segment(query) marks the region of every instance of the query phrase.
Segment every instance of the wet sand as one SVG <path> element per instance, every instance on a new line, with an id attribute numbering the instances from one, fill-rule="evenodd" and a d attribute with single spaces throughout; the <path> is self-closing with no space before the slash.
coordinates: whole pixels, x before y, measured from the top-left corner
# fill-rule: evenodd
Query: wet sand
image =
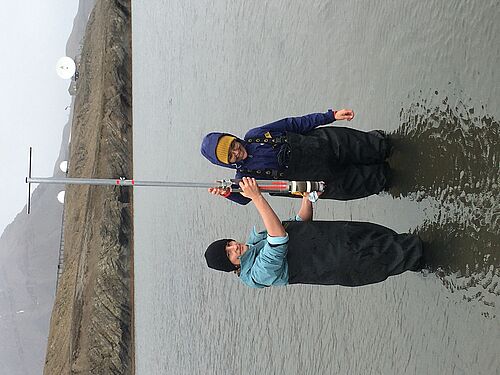
<path id="1" fill-rule="evenodd" d="M 51 319 L 44 374 L 134 374 L 133 313 L 133 250 L 132 191 L 126 188 L 77 186 L 67 186 L 65 204 L 65 259 L 64 270 L 60 279 Z M 131 28 L 130 21 L 131 3 L 126 0 L 97 1 L 88 23 L 80 62 L 70 146 L 69 177 L 115 178 L 132 176 Z"/>

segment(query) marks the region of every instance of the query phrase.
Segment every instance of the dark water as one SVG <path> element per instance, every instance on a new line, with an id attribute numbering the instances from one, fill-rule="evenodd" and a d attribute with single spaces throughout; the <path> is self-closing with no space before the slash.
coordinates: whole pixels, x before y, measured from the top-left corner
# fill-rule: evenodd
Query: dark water
<path id="1" fill-rule="evenodd" d="M 393 196 L 416 200 L 432 199 L 438 205 L 437 216 L 431 220 L 426 220 L 415 230 L 426 243 L 426 261 L 431 271 L 435 271 L 450 291 L 480 286 L 481 289 L 465 299 L 477 299 L 488 305 L 494 305 L 487 295 L 500 295 L 500 289 L 497 279 L 500 273 L 500 124 L 484 107 L 476 108 L 460 101 L 453 102 L 447 97 L 442 98 L 437 91 L 401 109 L 400 118 L 401 126 L 391 135 L 396 149 L 390 161 L 394 171 L 394 185 L 390 192 Z M 451 273 L 468 281 L 458 285 L 447 278 Z"/>
<path id="2" fill-rule="evenodd" d="M 199 141 L 209 131 L 228 131 L 242 136 L 249 128 L 284 117 L 340 108 L 353 108 L 357 114 L 353 122 L 336 124 L 365 130 L 382 129 L 393 137 L 396 147 L 390 162 L 396 174 L 391 192 L 349 202 L 319 201 L 315 213 L 317 219 L 371 221 L 401 232 L 418 232 L 425 241 L 429 273 L 406 273 L 377 284 L 358 288 L 297 286 L 256 291 L 242 286 L 236 278 L 207 270 L 202 255 L 205 245 L 214 239 L 230 236 L 244 241 L 252 225 L 262 226 L 253 206 L 238 207 L 198 191 L 135 190 L 135 254 L 136 361 L 138 374 L 496 374 L 500 366 L 499 165 L 500 42 L 499 1 L 282 1 L 236 2 L 216 1 L 133 2 L 134 178 L 150 180 L 211 181 L 233 175 L 211 165 L 199 156 Z M 293 215 L 298 208 L 295 199 L 270 198 L 272 206 L 283 220 Z"/>

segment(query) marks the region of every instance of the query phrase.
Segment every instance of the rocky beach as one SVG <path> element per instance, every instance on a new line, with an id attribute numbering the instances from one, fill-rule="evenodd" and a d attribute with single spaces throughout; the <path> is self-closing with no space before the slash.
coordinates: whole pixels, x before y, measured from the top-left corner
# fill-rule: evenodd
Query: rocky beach
<path id="1" fill-rule="evenodd" d="M 60 278 L 51 319 L 44 374 L 134 374 L 133 303 L 133 247 L 132 192 L 130 188 L 73 185 L 67 187 L 64 212 L 64 269 Z M 132 177 L 132 107 L 131 2 L 126 0 L 98 0 L 95 5 L 87 25 L 79 66 L 79 78 L 76 82 L 76 93 L 71 134 L 68 177 L 107 178 Z"/>

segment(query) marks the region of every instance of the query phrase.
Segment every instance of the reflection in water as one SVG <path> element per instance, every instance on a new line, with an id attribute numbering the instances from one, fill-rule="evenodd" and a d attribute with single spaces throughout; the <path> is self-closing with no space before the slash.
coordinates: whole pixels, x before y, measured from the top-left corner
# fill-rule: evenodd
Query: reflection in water
<path id="1" fill-rule="evenodd" d="M 436 203 L 435 217 L 427 221 L 417 230 L 426 244 L 426 260 L 431 270 L 436 270 L 444 285 L 452 291 L 469 291 L 463 299 L 474 299 L 488 305 L 494 304 L 492 300 L 500 296 L 500 267 L 499 262 L 500 248 L 500 183 L 499 179 L 500 161 L 500 131 L 499 122 L 487 114 L 477 115 L 475 108 L 467 108 L 462 102 L 452 106 L 447 98 L 437 105 L 430 105 L 426 99 L 400 111 L 402 125 L 391 136 L 394 140 L 395 150 L 390 161 L 394 174 L 392 196 L 418 200 L 428 200 Z"/>

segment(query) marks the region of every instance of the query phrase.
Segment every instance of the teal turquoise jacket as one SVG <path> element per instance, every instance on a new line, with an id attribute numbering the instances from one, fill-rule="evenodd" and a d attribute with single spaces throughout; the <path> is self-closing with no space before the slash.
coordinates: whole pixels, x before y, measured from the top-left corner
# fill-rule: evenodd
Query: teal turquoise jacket
<path id="1" fill-rule="evenodd" d="M 240 278 L 243 283 L 251 287 L 258 288 L 291 284 L 301 284 L 358 286 L 381 282 L 390 276 L 400 274 L 406 271 L 420 271 L 424 260 L 422 242 L 416 234 L 399 234 L 388 228 L 376 224 L 364 222 L 330 221 L 320 221 L 298 224 L 287 221 L 284 225 L 288 231 L 284 237 L 270 237 L 266 231 L 257 233 L 254 228 L 247 242 L 248 248 L 240 257 Z M 301 216 L 296 216 L 295 221 L 302 221 Z"/>
<path id="2" fill-rule="evenodd" d="M 248 249 L 241 257 L 240 280 L 248 286 L 256 288 L 262 288 L 272 286 L 280 286 L 287 285 L 289 277 L 287 259 L 286 259 L 288 247 L 288 234 L 284 237 L 272 237 L 268 235 L 267 230 L 257 233 L 254 227 L 247 241 Z"/>

